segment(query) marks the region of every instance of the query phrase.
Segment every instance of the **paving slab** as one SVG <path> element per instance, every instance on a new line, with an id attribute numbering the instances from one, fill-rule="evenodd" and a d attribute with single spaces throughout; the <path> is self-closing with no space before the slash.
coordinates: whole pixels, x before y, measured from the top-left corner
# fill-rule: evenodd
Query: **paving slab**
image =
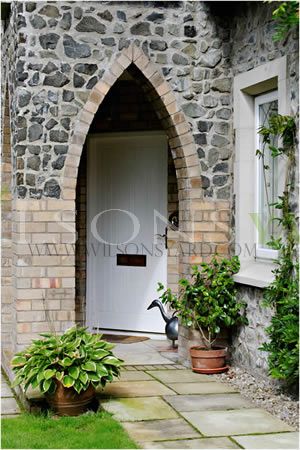
<path id="1" fill-rule="evenodd" d="M 1 411 L 3 415 L 12 415 L 20 413 L 20 409 L 14 397 L 10 397 L 8 398 L 2 398 L 1 401 Z"/>
<path id="2" fill-rule="evenodd" d="M 172 347 L 171 341 L 169 341 L 166 339 L 150 339 L 144 342 L 148 346 L 153 348 L 158 351 L 165 350 L 167 350 Z"/>
<path id="3" fill-rule="evenodd" d="M 141 365 L 145 365 L 168 364 L 172 364 L 174 363 L 170 360 L 161 356 L 158 352 L 149 352 L 149 348 L 147 351 L 142 353 L 134 353 L 121 351 L 113 353 L 119 358 L 124 360 L 126 365 L 135 365 L 133 366 Z"/>
<path id="4" fill-rule="evenodd" d="M 153 347 L 147 344 L 148 341 L 138 342 L 140 343 L 128 344 L 117 344 L 114 349 L 114 354 L 118 357 L 124 360 L 126 365 L 141 365 L 146 366 L 160 364 L 173 364 L 172 361 L 160 355 L 160 353 Z"/>
<path id="5" fill-rule="evenodd" d="M 166 383 L 168 387 L 169 387 L 177 393 L 180 394 L 205 394 L 226 393 L 232 393 L 237 392 L 235 388 L 224 383 L 212 382 L 202 382 L 198 383 L 194 382 L 192 383 Z"/>
<path id="6" fill-rule="evenodd" d="M 122 425 L 133 439 L 138 442 L 149 441 L 159 441 L 168 439 L 189 438 L 199 437 L 199 433 L 192 428 L 186 421 L 181 418 L 170 420 L 157 420 L 141 422 L 129 423 L 122 423 Z"/>
<path id="7" fill-rule="evenodd" d="M 122 421 L 136 421 L 160 419 L 172 419 L 178 417 L 177 413 L 163 400 L 158 397 L 142 397 L 138 398 L 126 398 L 105 400 L 101 401 L 101 407 L 108 412 L 114 414 L 116 419 Z"/>
<path id="8" fill-rule="evenodd" d="M 102 393 L 105 396 L 109 396 L 121 398 L 128 397 L 142 397 L 166 395 L 176 395 L 175 392 L 168 388 L 160 382 L 152 380 L 154 381 L 125 381 L 115 382 L 106 386 L 106 387 Z"/>
<path id="9" fill-rule="evenodd" d="M 162 370 L 148 371 L 149 374 L 166 384 L 180 382 L 184 383 L 197 382 L 211 382 L 213 381 L 209 375 L 198 374 L 193 372 L 190 370 L 185 370 L 175 369 L 171 371 L 169 370 Z"/>
<path id="10" fill-rule="evenodd" d="M 252 436 L 242 436 L 236 437 L 233 439 L 246 449 L 296 449 L 298 450 L 299 446 L 299 432 L 289 432 L 287 433 L 279 433 L 266 435 Z"/>
<path id="11" fill-rule="evenodd" d="M 119 381 L 147 381 L 145 380 L 153 381 L 153 378 L 148 374 L 142 371 L 137 371 L 131 370 L 133 371 L 122 371 L 120 376 Z"/>
<path id="12" fill-rule="evenodd" d="M 236 449 L 240 447 L 229 439 L 225 437 L 219 438 L 208 438 L 194 439 L 170 441 L 152 442 L 143 442 L 141 446 L 145 449 L 199 449 Z"/>
<path id="13" fill-rule="evenodd" d="M 164 396 L 163 398 L 175 409 L 179 412 L 199 411 L 218 410 L 227 410 L 247 408 L 253 408 L 254 406 L 251 402 L 247 400 L 239 394 L 235 393 L 228 393 L 226 394 L 190 395 L 186 395 Z"/>
<path id="14" fill-rule="evenodd" d="M 178 354 L 174 352 L 165 352 L 165 351 L 160 353 L 163 357 L 168 359 L 172 364 L 174 364 L 178 363 Z"/>
<path id="15" fill-rule="evenodd" d="M 277 432 L 294 431 L 291 427 L 262 409 L 254 408 L 252 409 L 246 409 L 226 411 L 186 412 L 182 412 L 181 415 L 185 418 L 205 436 L 228 436 L 246 434 L 261 434 Z"/>

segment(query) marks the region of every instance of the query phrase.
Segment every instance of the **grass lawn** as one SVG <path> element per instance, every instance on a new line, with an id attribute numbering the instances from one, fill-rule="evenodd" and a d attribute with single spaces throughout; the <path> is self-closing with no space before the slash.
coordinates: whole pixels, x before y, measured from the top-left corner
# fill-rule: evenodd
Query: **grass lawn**
<path id="1" fill-rule="evenodd" d="M 79 448 L 84 449 L 88 448 L 101 449 L 124 449 L 128 448 L 133 449 L 139 448 L 136 443 L 131 440 L 120 424 L 116 421 L 107 413 L 103 412 L 87 414 L 77 417 L 67 417 L 53 418 L 50 416 L 23 414 L 16 418 L 3 418 L 1 430 L 2 437 L 1 448 L 4 449 L 12 448 L 25 449 L 72 449 Z"/>

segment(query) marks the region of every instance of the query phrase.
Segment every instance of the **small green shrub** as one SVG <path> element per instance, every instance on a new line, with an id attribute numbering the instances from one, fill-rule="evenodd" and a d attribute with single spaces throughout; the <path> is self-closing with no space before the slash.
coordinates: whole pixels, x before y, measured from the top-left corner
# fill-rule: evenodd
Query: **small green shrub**
<path id="1" fill-rule="evenodd" d="M 179 282 L 181 289 L 178 297 L 172 293 L 170 289 L 165 290 L 163 285 L 159 284 L 158 291 L 162 291 L 160 298 L 162 302 L 169 305 L 177 314 L 183 325 L 194 328 L 199 330 L 207 348 L 211 348 L 222 328 L 227 327 L 227 328 L 247 322 L 247 321 L 242 311 L 245 305 L 243 302 L 237 302 L 235 284 L 232 276 L 239 271 L 240 265 L 238 257 L 235 256 L 230 259 L 220 259 L 213 257 L 211 263 L 203 263 L 199 266 L 193 266 L 191 280 L 185 279 L 181 279 Z"/>
<path id="2" fill-rule="evenodd" d="M 30 346 L 24 350 L 16 354 L 11 363 L 13 370 L 16 375 L 13 386 L 20 385 L 24 385 L 25 392 L 30 385 L 34 388 L 39 388 L 42 393 L 54 393 L 56 389 L 56 380 L 60 381 L 64 387 L 69 388 L 73 387 L 77 393 L 87 390 L 91 383 L 95 388 L 100 384 L 104 387 L 107 382 L 111 382 L 114 376 L 118 376 L 123 361 L 115 357 L 111 351 L 114 345 L 101 340 L 99 335 L 94 335 L 88 332 L 86 328 L 80 327 L 72 327 L 63 334 L 59 336 L 52 333 L 46 333 L 40 334 L 44 339 L 34 340 Z"/>

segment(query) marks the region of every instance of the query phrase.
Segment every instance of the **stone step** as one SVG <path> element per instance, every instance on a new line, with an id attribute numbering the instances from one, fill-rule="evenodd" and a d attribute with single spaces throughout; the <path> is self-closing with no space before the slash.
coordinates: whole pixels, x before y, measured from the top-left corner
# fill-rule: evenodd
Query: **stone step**
<path id="1" fill-rule="evenodd" d="M 11 397 L 7 398 L 2 398 L 1 401 L 1 406 L 2 414 L 4 415 L 8 415 L 20 413 L 20 409 L 14 397 Z"/>

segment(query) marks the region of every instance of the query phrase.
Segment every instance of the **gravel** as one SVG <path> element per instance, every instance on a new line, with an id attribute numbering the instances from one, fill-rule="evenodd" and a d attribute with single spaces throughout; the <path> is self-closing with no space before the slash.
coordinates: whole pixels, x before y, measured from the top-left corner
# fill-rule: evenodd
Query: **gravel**
<path id="1" fill-rule="evenodd" d="M 257 406 L 265 409 L 291 426 L 298 430 L 299 428 L 299 401 L 292 394 L 288 394 L 284 392 L 277 386 L 266 379 L 260 378 L 256 378 L 241 368 L 235 367 L 231 367 L 227 373 L 216 375 L 215 377 L 222 381 L 226 382 L 238 388 L 241 394 L 253 402 Z"/>

